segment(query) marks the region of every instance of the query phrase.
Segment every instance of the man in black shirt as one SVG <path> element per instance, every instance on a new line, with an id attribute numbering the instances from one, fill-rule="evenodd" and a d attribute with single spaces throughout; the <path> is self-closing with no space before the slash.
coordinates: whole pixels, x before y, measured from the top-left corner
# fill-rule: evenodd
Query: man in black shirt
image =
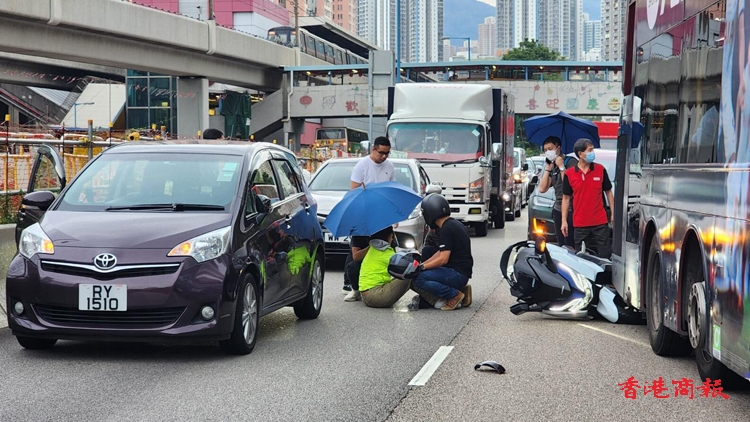
<path id="1" fill-rule="evenodd" d="M 422 290 L 442 298 L 447 302 L 440 308 L 444 310 L 454 310 L 461 306 L 469 306 L 471 302 L 471 291 L 467 281 L 472 277 L 473 267 L 473 258 L 471 254 L 471 242 L 467 230 L 462 223 L 450 217 L 450 207 L 448 201 L 442 196 L 438 194 L 431 194 L 424 198 L 421 205 L 423 215 L 427 224 L 434 229 L 439 227 L 439 248 L 432 256 L 425 256 L 425 260 L 420 266 L 420 272 L 413 282 L 413 289 L 418 292 Z"/>

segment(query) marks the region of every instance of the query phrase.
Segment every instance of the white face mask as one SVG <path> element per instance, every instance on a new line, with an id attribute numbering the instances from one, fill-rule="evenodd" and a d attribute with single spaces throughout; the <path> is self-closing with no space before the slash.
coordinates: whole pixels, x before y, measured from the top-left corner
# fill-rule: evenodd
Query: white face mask
<path id="1" fill-rule="evenodd" d="M 555 150 L 549 150 L 545 151 L 546 158 L 550 161 L 554 162 L 557 157 L 557 154 Z"/>

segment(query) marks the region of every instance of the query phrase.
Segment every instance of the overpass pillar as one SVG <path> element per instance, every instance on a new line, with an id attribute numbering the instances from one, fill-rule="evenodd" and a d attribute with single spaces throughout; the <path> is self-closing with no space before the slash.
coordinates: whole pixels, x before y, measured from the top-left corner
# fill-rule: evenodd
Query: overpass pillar
<path id="1" fill-rule="evenodd" d="M 295 152 L 300 151 L 301 145 L 301 136 L 304 132 L 305 123 L 305 119 L 301 118 L 291 118 L 285 122 L 283 126 L 286 140 L 286 144 L 284 146 Z"/>
<path id="2" fill-rule="evenodd" d="M 177 134 L 181 137 L 195 137 L 199 131 L 203 131 L 209 128 L 209 96 L 208 79 L 204 78 L 187 78 L 179 77 L 177 87 Z M 218 129 L 223 131 L 223 127 Z"/>

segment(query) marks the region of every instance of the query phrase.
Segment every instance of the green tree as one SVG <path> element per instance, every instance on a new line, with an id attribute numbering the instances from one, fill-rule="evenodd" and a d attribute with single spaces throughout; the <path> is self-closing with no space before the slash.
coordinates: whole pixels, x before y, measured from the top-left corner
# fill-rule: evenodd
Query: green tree
<path id="1" fill-rule="evenodd" d="M 510 50 L 502 56 L 502 60 L 515 61 L 554 61 L 565 60 L 565 58 L 560 55 L 560 53 L 552 50 L 548 47 L 543 45 L 537 40 L 524 39 L 517 48 L 514 48 Z"/>

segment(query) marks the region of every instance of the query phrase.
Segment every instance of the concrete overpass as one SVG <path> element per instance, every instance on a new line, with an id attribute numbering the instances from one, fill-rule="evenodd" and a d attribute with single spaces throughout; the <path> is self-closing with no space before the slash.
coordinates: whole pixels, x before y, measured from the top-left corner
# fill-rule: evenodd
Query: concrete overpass
<path id="1" fill-rule="evenodd" d="M 118 82 L 125 82 L 126 71 L 125 69 L 81 63 L 10 53 L 0 53 L 0 83 L 64 90 L 69 91 L 76 86 L 72 80 L 87 77 L 92 77 L 105 79 Z M 50 75 L 60 76 L 59 78 L 51 77 Z"/>
<path id="2" fill-rule="evenodd" d="M 282 81 L 282 66 L 305 65 L 323 65 L 327 63 L 289 48 L 237 31 L 217 26 L 214 21 L 201 21 L 119 0 L 3 0 L 0 4 L 0 51 L 47 58 L 66 60 L 124 69 L 132 69 L 185 77 L 209 78 L 215 81 L 259 90 L 274 91 L 280 88 Z"/>

